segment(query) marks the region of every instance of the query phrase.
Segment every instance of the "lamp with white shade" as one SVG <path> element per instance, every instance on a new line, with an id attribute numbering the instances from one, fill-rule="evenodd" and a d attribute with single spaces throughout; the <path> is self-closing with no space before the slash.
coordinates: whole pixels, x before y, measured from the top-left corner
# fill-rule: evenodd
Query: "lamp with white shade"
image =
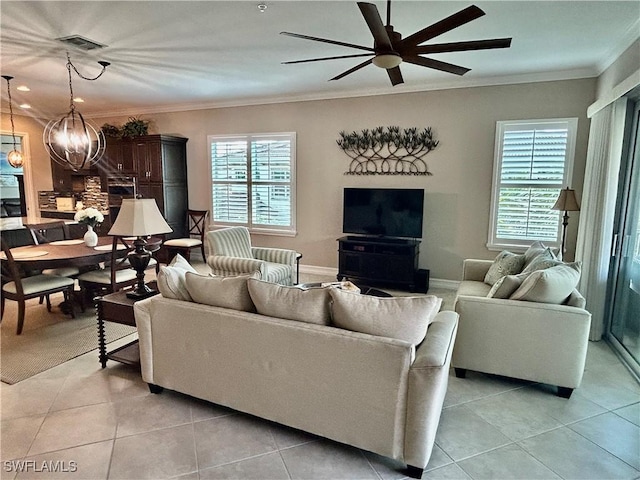
<path id="1" fill-rule="evenodd" d="M 563 220 L 562 242 L 561 251 L 564 255 L 565 250 L 566 230 L 569 218 L 568 211 L 579 211 L 580 209 L 575 195 L 575 191 L 568 187 L 562 190 L 561 190 L 555 204 L 551 208 L 551 210 L 564 211 Z"/>
<path id="2" fill-rule="evenodd" d="M 131 291 L 127 293 L 127 297 L 141 299 L 157 293 L 144 283 L 145 270 L 149 263 L 152 254 L 145 247 L 147 243 L 145 238 L 154 235 L 170 233 L 173 231 L 160 212 L 154 199 L 135 198 L 137 199 L 123 199 L 120 210 L 110 230 L 109 235 L 126 237 L 131 236 L 137 237 L 133 244 L 135 249 L 128 254 L 129 261 L 136 274 L 138 281 Z"/>

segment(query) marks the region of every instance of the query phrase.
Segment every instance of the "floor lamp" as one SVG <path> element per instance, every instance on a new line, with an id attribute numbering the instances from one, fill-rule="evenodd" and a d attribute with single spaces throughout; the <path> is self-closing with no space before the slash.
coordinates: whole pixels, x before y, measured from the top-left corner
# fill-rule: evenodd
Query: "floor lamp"
<path id="1" fill-rule="evenodd" d="M 569 218 L 568 211 L 579 211 L 580 209 L 575 195 L 575 191 L 568 187 L 562 190 L 561 190 L 557 199 L 551 210 L 564 211 L 563 218 L 562 242 L 561 251 L 563 255 L 565 251 L 566 230 Z"/>
<path id="2" fill-rule="evenodd" d="M 146 243 L 145 237 L 153 235 L 170 233 L 173 231 L 160 212 L 154 199 L 123 199 L 120 210 L 108 234 L 125 237 L 132 236 L 138 237 L 133 242 L 135 249 L 129 252 L 128 257 L 131 266 L 135 270 L 138 281 L 131 291 L 127 293 L 127 297 L 138 299 L 144 298 L 156 293 L 144 283 L 145 271 L 152 255 L 145 249 Z"/>

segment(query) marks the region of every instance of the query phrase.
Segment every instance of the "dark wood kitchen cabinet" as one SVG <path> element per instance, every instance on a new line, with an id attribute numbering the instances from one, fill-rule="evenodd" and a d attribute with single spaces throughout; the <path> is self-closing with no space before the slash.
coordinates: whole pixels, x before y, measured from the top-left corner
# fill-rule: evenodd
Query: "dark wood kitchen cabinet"
<path id="1" fill-rule="evenodd" d="M 168 238 L 186 237 L 185 227 L 188 201 L 186 151 L 187 138 L 164 135 L 148 135 L 129 139 L 116 139 L 108 138 L 106 151 L 108 157 L 104 163 L 102 186 L 108 186 L 108 176 L 132 176 L 136 178 L 137 192 L 145 198 L 154 198 L 161 212 L 173 230 L 172 234 L 167 235 Z"/>

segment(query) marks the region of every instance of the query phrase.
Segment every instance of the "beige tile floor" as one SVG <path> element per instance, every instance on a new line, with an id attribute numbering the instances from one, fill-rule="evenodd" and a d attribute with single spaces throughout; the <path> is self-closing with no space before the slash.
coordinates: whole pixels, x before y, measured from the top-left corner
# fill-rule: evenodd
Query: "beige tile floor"
<path id="1" fill-rule="evenodd" d="M 403 479 L 398 462 L 169 391 L 159 395 L 150 394 L 139 373 L 129 367 L 111 362 L 101 370 L 94 351 L 15 385 L 1 385 L 1 479 L 151 479 L 168 478 L 191 479 Z M 640 479 L 640 387 L 605 342 L 590 343 L 583 384 L 568 401 L 555 396 L 551 387 L 470 372 L 465 379 L 457 379 L 452 372 L 433 454 L 423 478 L 500 479 Z"/>

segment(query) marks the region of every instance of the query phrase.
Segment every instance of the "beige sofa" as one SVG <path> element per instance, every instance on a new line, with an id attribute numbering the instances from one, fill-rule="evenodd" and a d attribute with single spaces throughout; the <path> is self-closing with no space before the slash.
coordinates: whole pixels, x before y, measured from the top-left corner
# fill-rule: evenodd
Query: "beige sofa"
<path id="1" fill-rule="evenodd" d="M 466 259 L 463 266 L 463 278 L 457 292 L 455 310 L 460 316 L 452 363 L 458 377 L 464 377 L 467 370 L 477 371 L 533 381 L 558 386 L 558 396 L 569 398 L 573 390 L 580 385 L 584 369 L 587 351 L 591 314 L 584 309 L 585 300 L 576 289 L 563 305 L 486 297 L 492 287 L 483 281 L 493 262 L 489 260 Z"/>
<path id="2" fill-rule="evenodd" d="M 158 295 L 136 303 L 134 308 L 140 343 L 142 376 L 155 394 L 164 387 L 404 462 L 409 475 L 420 477 L 430 458 L 447 386 L 450 363 L 456 332 L 458 315 L 450 311 L 437 313 L 429 325 L 424 339 L 417 348 L 405 341 L 346 330 L 332 326 L 285 319 L 165 297 Z"/>

